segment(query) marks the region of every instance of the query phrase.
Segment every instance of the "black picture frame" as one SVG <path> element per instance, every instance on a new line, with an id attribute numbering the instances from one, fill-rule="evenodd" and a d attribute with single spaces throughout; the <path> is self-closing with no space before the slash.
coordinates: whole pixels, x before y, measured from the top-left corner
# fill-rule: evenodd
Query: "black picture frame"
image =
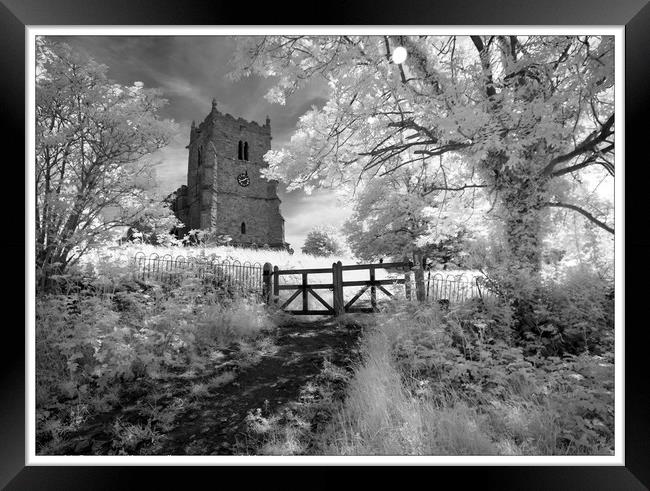
<path id="1" fill-rule="evenodd" d="M 489 467 L 437 467 L 428 471 L 429 478 L 441 483 L 451 477 L 454 488 L 469 486 L 472 479 L 483 488 L 510 489 L 648 489 L 650 485 L 650 398 L 644 368 L 648 350 L 643 338 L 646 329 L 642 309 L 646 294 L 634 284 L 637 277 L 644 279 L 645 268 L 642 259 L 650 249 L 644 203 L 644 184 L 650 182 L 645 154 L 650 77 L 650 6 L 646 0 L 552 0 L 543 2 L 459 0 L 451 2 L 418 1 L 377 3 L 368 0 L 352 4 L 339 0 L 319 4 L 285 3 L 252 9 L 250 4 L 232 5 L 201 0 L 145 0 L 138 2 L 126 0 L 3 0 L 0 6 L 1 85 L 0 97 L 5 129 L 5 150 L 18 150 L 15 159 L 5 158 L 5 170 L 13 173 L 6 177 L 5 190 L 19 195 L 25 189 L 24 154 L 25 128 L 25 27 L 29 25 L 273 25 L 319 25 L 522 26 L 625 25 L 625 158 L 627 162 L 625 184 L 625 222 L 630 230 L 617 223 L 618 233 L 625 233 L 625 260 L 636 259 L 633 272 L 625 276 L 625 437 L 624 466 L 584 467 L 561 466 Z M 207 477 L 225 486 L 224 468 L 152 467 L 65 467 L 25 466 L 25 360 L 24 355 L 25 336 L 8 314 L 5 318 L 0 393 L 0 484 L 8 489 L 127 489 L 135 486 L 133 478 L 144 477 L 152 488 L 156 480 L 166 483 L 166 488 L 179 482 L 186 487 Z M 25 198 L 11 195 L 5 199 L 7 224 L 2 256 L 9 265 L 19 264 L 18 257 L 25 257 L 24 231 L 13 223 L 14 210 Z M 27 292 L 19 287 L 23 271 L 17 266 L 17 271 L 6 274 L 10 292 L 4 312 L 14 312 L 23 293 L 25 306 Z M 291 477 L 306 485 L 314 482 L 335 483 L 324 468 L 310 469 L 309 477 Z M 269 482 L 273 482 L 275 471 L 267 468 L 260 473 Z M 308 14 L 300 19 L 288 19 L 288 11 Z M 386 466 L 372 470 L 374 474 L 390 471 Z M 240 468 L 246 479 L 250 483 L 250 472 Z M 192 481 L 187 481 L 188 471 L 192 472 Z"/>

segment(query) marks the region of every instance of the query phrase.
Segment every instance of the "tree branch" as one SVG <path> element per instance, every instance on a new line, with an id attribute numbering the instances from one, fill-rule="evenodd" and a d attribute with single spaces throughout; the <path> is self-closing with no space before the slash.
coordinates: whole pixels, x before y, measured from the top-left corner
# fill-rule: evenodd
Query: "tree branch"
<path id="1" fill-rule="evenodd" d="M 575 205 L 557 202 L 549 202 L 544 204 L 544 206 L 552 207 L 565 208 L 573 210 L 581 214 L 593 223 L 610 233 L 614 235 L 614 228 L 610 227 L 606 224 L 595 217 L 590 213 L 583 209 Z"/>
<path id="2" fill-rule="evenodd" d="M 460 186 L 456 187 L 442 186 L 436 186 L 428 188 L 423 192 L 423 196 L 431 193 L 431 192 L 443 190 L 446 191 L 460 191 L 471 188 L 484 188 L 488 186 L 484 184 L 467 184 Z"/>
<path id="3" fill-rule="evenodd" d="M 612 114 L 605 123 L 604 123 L 599 131 L 591 133 L 586 139 L 574 148 L 574 150 L 568 153 L 557 157 L 551 160 L 549 164 L 543 169 L 542 174 L 548 176 L 552 175 L 555 166 L 563 162 L 566 162 L 579 155 L 586 152 L 592 151 L 596 152 L 596 148 L 598 144 L 607 141 L 607 138 L 613 134 L 614 132 L 612 128 L 614 124 L 614 114 Z M 610 146 L 606 147 L 607 151 L 613 150 L 613 143 Z"/>
<path id="4" fill-rule="evenodd" d="M 596 164 L 601 165 L 605 168 L 610 175 L 614 176 L 614 166 L 610 163 L 606 161 L 599 161 L 598 157 L 600 153 L 605 153 L 613 149 L 614 145 L 612 144 L 596 154 L 591 155 L 581 162 L 552 172 L 550 177 L 558 177 L 571 172 L 574 172 L 588 166 Z"/>

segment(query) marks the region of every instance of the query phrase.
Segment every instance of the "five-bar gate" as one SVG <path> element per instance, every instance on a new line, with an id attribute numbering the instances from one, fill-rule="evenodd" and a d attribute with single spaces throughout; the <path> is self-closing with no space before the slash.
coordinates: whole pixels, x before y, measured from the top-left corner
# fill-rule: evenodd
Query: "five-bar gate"
<path id="1" fill-rule="evenodd" d="M 377 312 L 377 293 L 382 293 L 390 298 L 393 294 L 384 286 L 398 284 L 404 284 L 406 296 L 410 299 L 411 292 L 410 273 L 410 264 L 405 262 L 352 265 L 343 266 L 340 261 L 332 264 L 332 268 L 323 268 L 280 270 L 276 265 L 271 272 L 271 265 L 267 263 L 264 267 L 265 298 L 270 302 L 271 284 L 272 277 L 272 286 L 273 302 L 288 313 L 299 315 L 339 315 L 350 312 Z M 396 269 L 404 272 L 404 277 L 395 279 L 376 279 L 376 273 L 377 269 Z M 369 278 L 365 280 L 343 281 L 343 271 L 367 270 Z M 332 277 L 332 283 L 309 283 L 309 274 L 322 274 L 330 273 Z M 370 307 L 363 307 L 354 305 L 368 289 L 370 292 Z M 280 284 L 280 276 L 301 276 L 301 282 L 296 284 Z M 356 287 L 361 287 L 358 291 L 347 303 L 344 297 L 344 287 Z M 316 290 L 332 290 L 332 300 L 330 305 Z M 318 310 L 308 308 L 310 295 L 324 307 Z M 282 290 L 293 291 L 287 300 L 280 303 L 279 297 Z M 289 308 L 299 297 L 301 302 L 301 309 Z"/>

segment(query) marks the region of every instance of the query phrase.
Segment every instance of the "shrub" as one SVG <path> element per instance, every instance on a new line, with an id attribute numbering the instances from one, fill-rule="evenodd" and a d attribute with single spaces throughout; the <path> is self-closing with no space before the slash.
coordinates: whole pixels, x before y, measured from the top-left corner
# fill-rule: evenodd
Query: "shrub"
<path id="1" fill-rule="evenodd" d="M 536 315 L 538 320 L 537 345 L 548 354 L 559 354 L 566 352 L 575 354 L 585 351 L 601 354 L 613 350 L 614 306 L 613 285 L 595 273 L 585 268 L 578 267 L 568 271 L 562 282 L 548 282 L 541 288 L 536 307 Z"/>

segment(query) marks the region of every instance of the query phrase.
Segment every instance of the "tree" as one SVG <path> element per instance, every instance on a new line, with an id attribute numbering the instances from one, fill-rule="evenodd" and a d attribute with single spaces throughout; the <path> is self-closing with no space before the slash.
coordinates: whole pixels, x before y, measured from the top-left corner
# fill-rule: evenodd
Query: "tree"
<path id="1" fill-rule="evenodd" d="M 492 204 L 491 213 L 499 218 L 505 248 L 509 283 L 506 288 L 517 300 L 521 323 L 526 324 L 527 299 L 538 283 L 544 225 L 553 209 L 571 210 L 612 234 L 611 218 L 593 206 L 583 188 L 587 177 L 614 176 L 614 37 L 603 36 L 270 36 L 242 40 L 237 52 L 235 77 L 253 74 L 278 77 L 267 98 L 280 103 L 309 81 L 321 75 L 329 86 L 329 99 L 322 108 L 313 108 L 300 119 L 290 143 L 284 148 L 267 153 L 268 176 L 289 182 L 291 187 L 356 185 L 366 179 L 389 174 L 424 158 L 438 167 L 438 180 L 428 190 L 446 192 L 445 204 L 458 193 L 479 189 Z M 404 46 L 410 55 L 403 64 L 392 63 L 391 55 L 396 46 Z M 449 159 L 462 162 L 464 172 L 457 172 L 449 166 Z"/>
<path id="2" fill-rule="evenodd" d="M 74 52 L 68 45 L 51 42 L 43 38 L 37 38 L 36 49 L 36 234 L 36 266 L 44 286 L 49 275 L 62 273 L 79 259 L 87 249 L 108 238 L 116 227 L 132 224 L 146 216 L 168 219 L 170 213 L 151 191 L 154 184 L 153 162 L 144 158 L 166 145 L 175 130 L 175 123 L 158 118 L 157 112 L 166 102 L 157 90 L 145 89 L 140 81 L 130 86 L 123 86 L 107 79 L 107 68 Z"/>
<path id="3" fill-rule="evenodd" d="M 303 254 L 310 254 L 316 256 L 327 256 L 340 253 L 342 248 L 333 231 L 323 227 L 315 227 L 308 233 L 303 246 L 302 249 Z"/>
<path id="4" fill-rule="evenodd" d="M 344 232 L 353 254 L 365 260 L 376 260 L 382 257 L 388 257 L 398 261 L 407 257 L 417 262 L 425 258 L 440 265 L 454 260 L 459 261 L 460 247 L 468 226 L 475 227 L 479 225 L 450 206 L 443 211 L 441 207 L 442 192 L 428 192 L 431 180 L 436 177 L 429 175 L 430 168 L 424 160 L 420 165 L 407 168 L 402 168 L 384 176 L 371 179 L 356 195 L 352 216 L 344 223 Z M 458 205 L 473 206 L 474 198 L 469 194 L 465 199 L 456 201 Z"/>

